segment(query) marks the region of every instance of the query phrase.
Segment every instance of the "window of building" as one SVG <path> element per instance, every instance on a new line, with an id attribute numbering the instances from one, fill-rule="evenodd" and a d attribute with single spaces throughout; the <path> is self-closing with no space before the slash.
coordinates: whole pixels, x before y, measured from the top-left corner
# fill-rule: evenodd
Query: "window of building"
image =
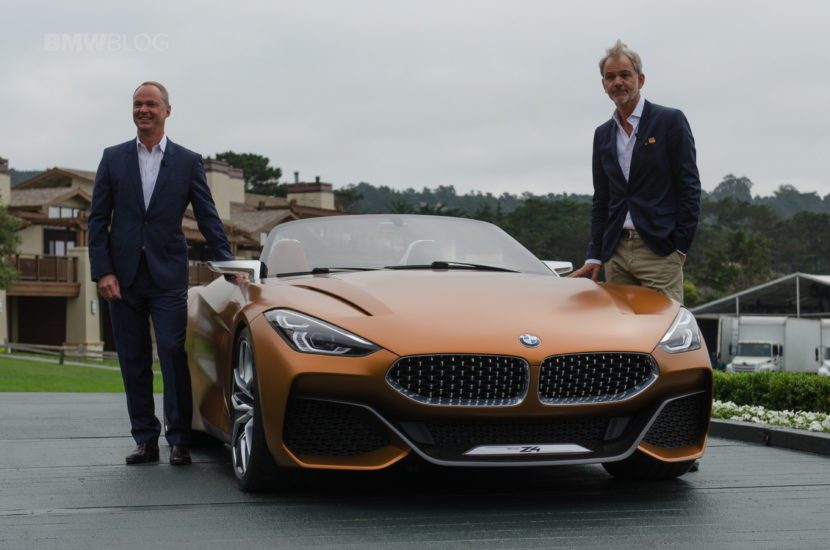
<path id="1" fill-rule="evenodd" d="M 56 206 L 50 206 L 48 210 L 48 214 L 49 218 L 55 219 L 62 218 L 77 218 L 80 214 L 81 210 L 77 208 L 66 207 Z"/>
<path id="2" fill-rule="evenodd" d="M 67 255 L 69 250 L 76 246 L 76 232 L 72 230 L 56 229 L 44 229 L 44 254 L 48 255 L 63 256 Z"/>

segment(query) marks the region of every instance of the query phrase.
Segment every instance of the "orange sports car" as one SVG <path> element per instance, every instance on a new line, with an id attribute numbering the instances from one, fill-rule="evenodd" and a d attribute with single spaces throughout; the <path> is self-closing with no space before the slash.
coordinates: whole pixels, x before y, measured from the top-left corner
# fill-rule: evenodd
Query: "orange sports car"
<path id="1" fill-rule="evenodd" d="M 560 277 L 561 264 L 541 261 L 495 225 L 466 219 L 410 215 L 352 215 L 302 220 L 280 224 L 267 237 L 260 260 L 213 262 L 211 268 L 227 276 L 190 290 L 187 347 L 194 397 L 194 428 L 227 442 L 232 450 L 233 469 L 243 490 L 255 490 L 281 478 L 287 468 L 374 470 L 388 467 L 410 455 L 441 466 L 529 466 L 600 463 L 613 476 L 633 478 L 671 478 L 685 474 L 705 450 L 712 398 L 712 376 L 708 355 L 693 316 L 676 302 L 650 290 Z"/>

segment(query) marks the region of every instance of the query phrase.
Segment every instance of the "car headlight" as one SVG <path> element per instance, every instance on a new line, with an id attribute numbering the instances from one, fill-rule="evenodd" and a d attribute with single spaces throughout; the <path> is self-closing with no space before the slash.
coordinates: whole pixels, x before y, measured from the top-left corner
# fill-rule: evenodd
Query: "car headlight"
<path id="1" fill-rule="evenodd" d="M 337 327 L 320 320 L 294 311 L 283 309 L 276 309 L 265 312 L 264 316 L 279 333 L 283 335 L 288 342 L 298 352 L 343 356 L 362 356 L 372 353 L 381 348 L 375 344 Z"/>
<path id="2" fill-rule="evenodd" d="M 701 348 L 700 339 L 700 333 L 694 316 L 685 308 L 681 308 L 670 328 L 660 341 L 658 346 L 669 353 L 677 353 L 695 350 Z"/>

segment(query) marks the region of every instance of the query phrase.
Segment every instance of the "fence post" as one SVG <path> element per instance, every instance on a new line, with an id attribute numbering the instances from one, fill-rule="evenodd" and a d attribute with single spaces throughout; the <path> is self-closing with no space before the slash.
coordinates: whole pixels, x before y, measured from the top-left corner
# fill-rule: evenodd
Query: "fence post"
<path id="1" fill-rule="evenodd" d="M 59 357 L 59 363 L 60 365 L 64 365 L 65 357 L 65 351 L 62 347 L 60 350 Z"/>

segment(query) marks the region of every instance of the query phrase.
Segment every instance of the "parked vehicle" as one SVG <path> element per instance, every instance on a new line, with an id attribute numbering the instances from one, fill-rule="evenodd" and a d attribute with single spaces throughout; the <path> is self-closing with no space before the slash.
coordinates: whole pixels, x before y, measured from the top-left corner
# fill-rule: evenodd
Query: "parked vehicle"
<path id="1" fill-rule="evenodd" d="M 818 375 L 830 376 L 830 319 L 821 319 L 821 346 L 817 349 L 817 353 L 821 356 L 821 365 L 818 370 Z"/>
<path id="2" fill-rule="evenodd" d="M 194 396 L 194 427 L 229 444 L 234 472 L 244 491 L 293 479 L 290 469 L 381 470 L 405 458 L 450 467 L 518 467 L 599 463 L 615 477 L 664 480 L 685 474 L 704 453 L 711 408 L 712 375 L 707 351 L 693 315 L 676 302 L 645 288 L 558 277 L 557 273 L 572 266 L 542 262 L 497 226 L 475 220 L 411 215 L 349 215 L 291 221 L 276 226 L 267 237 L 260 261 L 211 262 L 211 268 L 229 276 L 189 291 L 187 352 Z"/>
<path id="3" fill-rule="evenodd" d="M 816 373 L 821 365 L 822 353 L 822 321 L 818 319 L 809 319 L 779 316 L 739 316 L 721 318 L 718 348 L 727 365 L 726 372 L 762 372 L 778 370 Z M 830 333 L 830 325 L 826 328 Z M 826 340 L 830 343 L 830 337 Z"/>
<path id="4" fill-rule="evenodd" d="M 783 362 L 783 346 L 778 343 L 770 341 L 751 341 L 747 340 L 738 342 L 736 354 L 732 361 L 726 367 L 727 372 L 764 372 L 781 370 Z"/>
<path id="5" fill-rule="evenodd" d="M 820 366 L 817 374 L 824 376 L 830 376 L 830 347 L 824 348 L 824 356 L 821 368 Z"/>

